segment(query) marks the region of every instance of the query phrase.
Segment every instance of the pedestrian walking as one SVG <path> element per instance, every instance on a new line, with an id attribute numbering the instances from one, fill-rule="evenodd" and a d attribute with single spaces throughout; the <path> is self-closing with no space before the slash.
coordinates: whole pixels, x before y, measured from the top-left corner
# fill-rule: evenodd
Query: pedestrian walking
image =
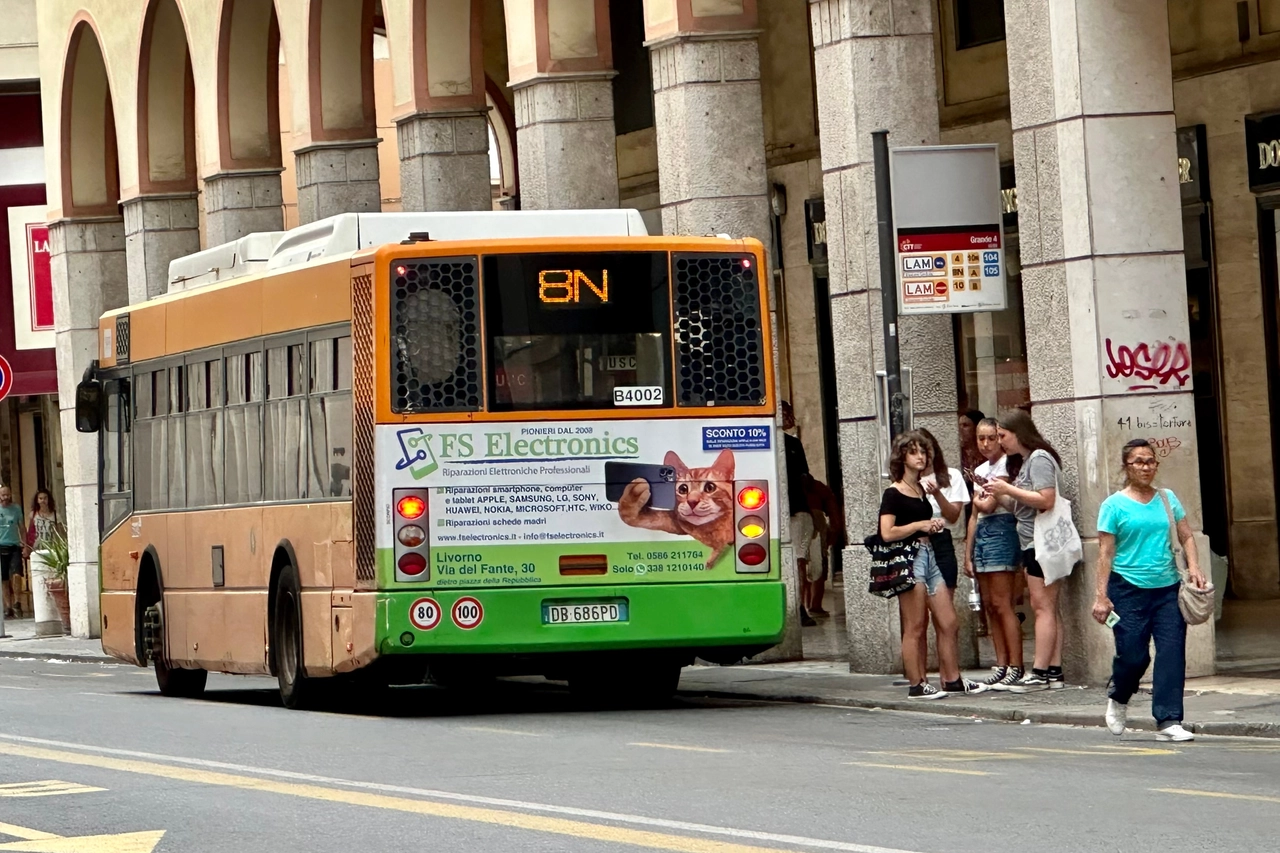
<path id="1" fill-rule="evenodd" d="M 64 530 L 58 518 L 54 499 L 50 491 L 41 487 L 33 496 L 27 520 L 24 553 L 24 558 L 29 558 L 32 551 L 42 547 L 42 543 L 51 542 L 56 535 L 64 535 Z"/>
<path id="2" fill-rule="evenodd" d="M 817 624 L 806 609 L 806 590 L 808 582 L 809 556 L 815 533 L 814 517 L 810 511 L 806 488 L 807 482 L 812 479 L 804 448 L 801 440 L 790 432 L 797 426 L 792 405 L 784 400 L 781 404 L 785 464 L 786 468 L 791 540 L 799 581 L 800 600 L 799 611 L 801 626 L 808 627 Z"/>
<path id="3" fill-rule="evenodd" d="M 810 616 L 824 617 L 830 615 L 822 606 L 828 572 L 828 559 L 831 548 L 842 548 L 845 544 L 845 531 L 842 507 L 834 492 L 824 483 L 811 476 L 806 481 L 805 491 L 811 518 L 815 526 L 815 534 L 810 546 L 803 600 Z"/>
<path id="4" fill-rule="evenodd" d="M 908 699 L 937 699 L 952 693 L 981 693 L 986 687 L 961 676 L 958 664 L 957 618 L 950 594 L 946 588 L 930 537 L 944 530 L 944 519 L 935 517 L 921 478 L 931 469 L 931 441 L 918 431 L 910 431 L 895 438 L 890 461 L 892 484 L 884 491 L 879 511 L 880 538 L 885 542 L 916 539 L 917 548 L 912 569 L 916 584 L 898 596 L 902 621 L 902 650 L 904 670 L 909 683 Z M 937 649 L 942 690 L 936 688 L 927 681 L 925 645 L 930 617 L 933 621 L 937 637 Z"/>
<path id="5" fill-rule="evenodd" d="M 1129 703 L 1150 663 L 1149 646 L 1154 639 L 1155 655 L 1152 713 L 1157 724 L 1157 741 L 1192 741 L 1194 736 L 1182 726 L 1184 707 L 1186 622 L 1178 604 L 1180 577 L 1174 554 L 1173 532 L 1184 549 L 1191 584 L 1203 590 L 1207 582 L 1199 566 L 1193 533 L 1182 505 L 1172 490 L 1154 488 L 1159 462 L 1148 440 L 1135 438 L 1122 449 L 1124 488 L 1106 499 L 1100 507 L 1098 523 L 1099 538 L 1098 587 L 1092 614 L 1101 624 L 1113 620 L 1115 654 L 1105 719 L 1108 729 L 1117 736 L 1124 733 Z"/>
<path id="6" fill-rule="evenodd" d="M 0 486 L 0 589 L 3 593 L 3 610 L 6 618 L 15 618 L 19 608 L 19 580 L 24 574 L 23 558 L 24 544 L 23 511 L 21 507 L 13 503 L 11 489 L 7 486 Z"/>
<path id="7" fill-rule="evenodd" d="M 1010 458 L 1000 445 L 997 420 L 986 418 L 978 422 L 976 441 L 985 461 L 973 470 L 975 512 L 971 514 L 966 545 L 965 573 L 977 583 L 996 657 L 992 673 L 984 682 L 991 690 L 1006 691 L 1024 676 L 1021 626 L 1014 605 L 1015 586 L 1020 552 L 1016 516 L 1012 513 L 1013 501 L 1009 498 L 998 499 L 987 487 L 992 480 L 1007 482 L 1019 473 L 1021 457 Z"/>
<path id="8" fill-rule="evenodd" d="M 1020 456 L 1023 461 L 1016 477 L 1010 482 L 997 479 L 989 481 L 987 490 L 997 498 L 1007 498 L 1013 501 L 1020 550 L 1020 562 L 1026 576 L 1035 618 L 1035 653 L 1032 670 L 1008 688 L 1010 692 L 1023 693 L 1038 690 L 1063 688 L 1065 684 L 1061 663 L 1062 643 L 1058 613 L 1059 584 L 1046 584 L 1044 573 L 1036 559 L 1034 544 L 1036 514 L 1052 510 L 1055 504 L 1061 463 L 1059 454 L 1043 437 L 1029 415 L 1019 409 L 998 418 L 998 437 L 1005 454 Z"/>

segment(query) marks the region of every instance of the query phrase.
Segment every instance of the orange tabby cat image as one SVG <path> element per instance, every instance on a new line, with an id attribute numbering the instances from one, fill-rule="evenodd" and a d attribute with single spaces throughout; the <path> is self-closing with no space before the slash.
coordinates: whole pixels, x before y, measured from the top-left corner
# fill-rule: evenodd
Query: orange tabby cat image
<path id="1" fill-rule="evenodd" d="M 630 526 L 692 537 L 712 551 L 705 564 L 709 570 L 734 540 L 733 482 L 734 478 L 734 458 L 731 450 L 723 450 L 710 467 L 688 468 L 673 451 L 666 452 L 663 464 L 675 470 L 677 506 L 670 511 L 648 507 L 651 491 L 649 481 L 638 477 L 627 485 L 618 503 L 619 516 Z"/>

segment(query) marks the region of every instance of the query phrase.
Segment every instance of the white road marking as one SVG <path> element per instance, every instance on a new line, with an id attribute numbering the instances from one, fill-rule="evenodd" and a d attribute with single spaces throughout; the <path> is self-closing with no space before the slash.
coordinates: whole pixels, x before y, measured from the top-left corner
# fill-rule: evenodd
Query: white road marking
<path id="1" fill-rule="evenodd" d="M 654 748 L 704 753 L 729 753 L 733 750 L 685 745 L 650 742 L 632 742 L 627 744 L 628 746 L 650 748 Z"/>
<path id="2" fill-rule="evenodd" d="M 543 737 L 541 733 L 523 731 L 496 727 L 474 726 L 461 726 L 460 728 L 464 730 L 486 733 L 500 734 L 531 737 Z"/>
<path id="3" fill-rule="evenodd" d="M 36 738 L 0 733 L 0 739 L 12 742 L 76 750 L 81 752 L 167 762 L 174 764 L 248 773 L 266 777 L 339 786 L 362 790 L 412 795 L 427 798 L 501 807 L 529 812 L 554 814 L 741 839 L 802 846 L 817 849 L 841 851 L 845 853 L 921 853 L 900 848 L 891 848 L 825 839 L 765 832 L 645 816 L 474 795 L 453 792 L 359 781 L 223 762 Z"/>

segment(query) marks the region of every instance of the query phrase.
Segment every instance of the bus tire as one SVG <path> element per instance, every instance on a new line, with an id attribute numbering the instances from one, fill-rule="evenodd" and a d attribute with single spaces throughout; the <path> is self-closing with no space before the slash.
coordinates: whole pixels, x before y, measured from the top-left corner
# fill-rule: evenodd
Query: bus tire
<path id="1" fill-rule="evenodd" d="M 189 698 L 199 698 L 203 693 L 207 684 L 208 671 L 201 669 L 187 669 L 172 667 L 161 658 L 157 658 L 154 663 L 156 678 L 161 695 L 168 697 Z"/>
<path id="2" fill-rule="evenodd" d="M 273 640 L 272 651 L 281 699 L 284 706 L 290 709 L 300 709 L 313 706 L 318 693 L 315 681 L 306 677 L 304 662 L 300 585 L 296 567 L 290 563 L 284 566 L 277 579 L 272 636 Z"/>

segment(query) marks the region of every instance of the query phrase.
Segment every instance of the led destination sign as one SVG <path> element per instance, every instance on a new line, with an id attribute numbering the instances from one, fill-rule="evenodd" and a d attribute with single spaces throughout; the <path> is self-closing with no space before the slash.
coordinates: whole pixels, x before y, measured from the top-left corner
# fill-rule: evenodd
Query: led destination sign
<path id="1" fill-rule="evenodd" d="M 538 298 L 543 304 L 552 305 L 577 306 L 583 304 L 609 304 L 609 269 L 600 269 L 589 274 L 579 269 L 556 269 L 538 271 Z"/>

